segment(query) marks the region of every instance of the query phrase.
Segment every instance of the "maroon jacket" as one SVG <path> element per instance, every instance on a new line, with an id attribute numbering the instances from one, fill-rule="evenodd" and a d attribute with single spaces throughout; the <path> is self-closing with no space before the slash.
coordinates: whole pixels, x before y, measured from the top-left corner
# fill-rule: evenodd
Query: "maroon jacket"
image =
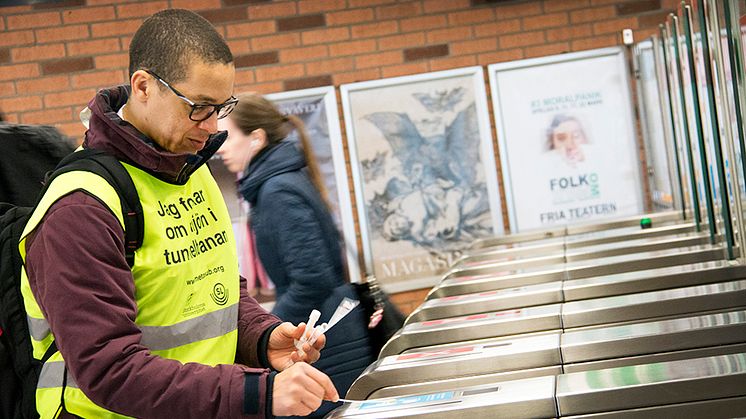
<path id="1" fill-rule="evenodd" d="M 31 288 L 50 326 L 70 374 L 81 390 L 94 402 L 110 410 L 130 416 L 146 418 L 262 418 L 271 416 L 271 391 L 274 373 L 267 369 L 266 347 L 269 334 L 281 321 L 267 312 L 247 293 L 242 277 L 238 325 L 238 361 L 244 364 L 210 366 L 193 363 L 184 364 L 154 355 L 140 343 L 141 333 L 134 321 L 137 310 L 133 277 L 124 256 L 124 233 L 116 217 L 96 199 L 83 192 L 75 192 L 55 202 L 28 241 L 26 265 Z M 107 150 L 121 160 L 129 162 L 164 180 L 180 183 L 210 156 L 169 153 L 158 147 L 130 124 L 120 119 L 115 112 L 127 101 L 128 88 L 123 86 L 99 92 L 89 105 L 92 115 L 84 146 Z"/>

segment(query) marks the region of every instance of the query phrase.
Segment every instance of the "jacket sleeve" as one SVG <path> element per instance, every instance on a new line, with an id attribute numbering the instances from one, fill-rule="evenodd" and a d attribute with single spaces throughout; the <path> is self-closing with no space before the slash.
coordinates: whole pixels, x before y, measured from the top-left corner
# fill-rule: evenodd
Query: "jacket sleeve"
<path id="1" fill-rule="evenodd" d="M 266 311 L 254 298 L 249 295 L 245 278 L 241 277 L 238 328 L 238 360 L 247 364 L 248 366 L 260 368 L 271 368 L 266 356 L 267 346 L 269 335 L 281 322 L 280 319 Z"/>
<path id="2" fill-rule="evenodd" d="M 326 245 L 321 223 L 311 205 L 299 194 L 285 188 L 276 187 L 268 183 L 260 201 L 266 206 L 262 211 L 266 218 L 261 221 L 269 226 L 264 231 L 271 231 L 284 270 L 289 283 L 287 290 L 276 303 L 272 312 L 282 319 L 306 319 L 312 309 L 318 308 L 336 285 L 341 284 L 340 279 L 335 272 L 333 256 Z"/>
<path id="3" fill-rule="evenodd" d="M 134 321 L 137 311 L 133 278 L 124 256 L 123 231 L 114 215 L 94 198 L 82 192 L 76 192 L 61 199 L 52 206 L 27 243 L 26 266 L 32 290 L 49 324 L 69 372 L 81 390 L 94 402 L 109 410 L 130 416 L 146 418 L 178 417 L 182 418 L 263 418 L 267 409 L 268 370 L 236 365 L 211 366 L 195 363 L 182 363 L 154 355 L 140 343 L 142 334 Z M 258 329 L 248 335 L 262 334 Z M 243 412 L 256 412 L 249 416 Z"/>

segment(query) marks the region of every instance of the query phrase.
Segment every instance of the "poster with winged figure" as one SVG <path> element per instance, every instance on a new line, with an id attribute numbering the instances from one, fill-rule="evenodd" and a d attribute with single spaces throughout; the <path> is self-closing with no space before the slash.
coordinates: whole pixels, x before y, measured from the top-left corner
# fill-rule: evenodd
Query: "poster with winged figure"
<path id="1" fill-rule="evenodd" d="M 431 286 L 473 240 L 503 233 L 497 176 L 482 69 L 478 67 L 460 69 L 342 85 L 341 90 L 354 184 L 367 270 L 375 274 L 386 289 L 394 292 Z"/>

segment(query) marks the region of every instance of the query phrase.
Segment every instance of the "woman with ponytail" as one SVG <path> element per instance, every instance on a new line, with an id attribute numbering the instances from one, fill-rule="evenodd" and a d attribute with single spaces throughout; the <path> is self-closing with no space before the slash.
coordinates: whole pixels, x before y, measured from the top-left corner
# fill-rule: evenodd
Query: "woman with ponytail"
<path id="1" fill-rule="evenodd" d="M 328 321 L 343 297 L 357 299 L 354 289 L 347 284 L 340 237 L 332 217 L 326 191 L 303 122 L 294 115 L 283 115 L 273 103 L 258 94 L 242 94 L 234 111 L 226 118 L 219 120 L 221 130 L 228 130 L 228 138 L 218 152 L 229 171 L 243 174 L 238 183 L 238 190 L 250 206 L 250 233 L 255 239 L 255 273 L 264 270 L 276 287 L 277 299 L 272 312 L 283 320 L 295 323 L 307 321 L 312 310 L 317 309 L 322 313 L 317 324 Z M 340 395 L 345 394 L 352 383 L 374 359 L 368 341 L 367 322 L 362 309 L 358 307 L 326 334 L 327 342 L 320 359 L 314 366 L 329 375 Z M 328 401 L 309 417 L 321 417 L 336 406 Z"/>

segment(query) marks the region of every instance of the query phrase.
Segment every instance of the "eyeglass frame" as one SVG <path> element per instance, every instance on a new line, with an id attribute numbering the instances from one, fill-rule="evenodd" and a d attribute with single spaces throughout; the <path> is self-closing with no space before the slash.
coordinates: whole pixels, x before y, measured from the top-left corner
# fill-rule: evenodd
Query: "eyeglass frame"
<path id="1" fill-rule="evenodd" d="M 227 117 L 234 109 L 239 100 L 236 97 L 232 96 L 225 102 L 221 104 L 212 104 L 208 103 L 200 104 L 194 102 L 188 98 L 151 70 L 145 69 L 143 70 L 153 77 L 166 87 L 180 99 L 187 103 L 191 108 L 189 115 L 189 119 L 196 122 L 201 122 L 207 120 L 215 113 L 217 113 L 217 118 L 220 119 Z M 208 115 L 201 119 L 194 119 L 193 116 L 198 107 L 207 107 L 209 106 L 213 107 L 213 110 L 207 114 Z M 234 106 L 227 113 L 221 116 L 220 114 L 220 110 L 228 106 Z"/>

